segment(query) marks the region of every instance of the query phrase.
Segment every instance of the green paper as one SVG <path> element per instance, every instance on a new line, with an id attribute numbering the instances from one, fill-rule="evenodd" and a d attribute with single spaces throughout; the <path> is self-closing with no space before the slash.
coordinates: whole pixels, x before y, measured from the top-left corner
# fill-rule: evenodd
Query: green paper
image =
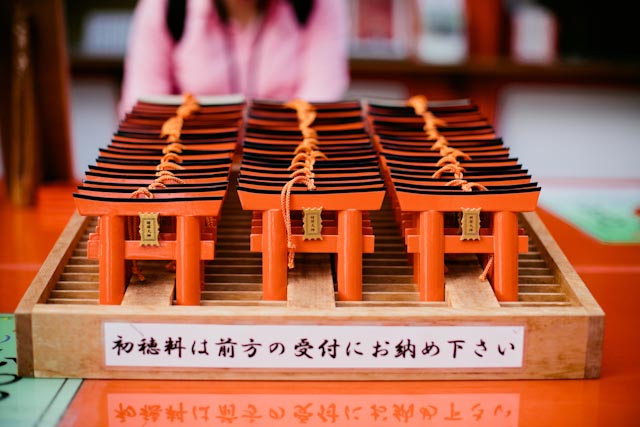
<path id="1" fill-rule="evenodd" d="M 578 228 L 587 234 L 605 243 L 620 244 L 640 243 L 640 217 L 635 212 L 640 206 L 640 189 L 630 188 L 599 188 L 587 189 L 565 188 L 543 188 L 541 195 L 540 205 Z"/>
<path id="2" fill-rule="evenodd" d="M 56 426 L 61 417 L 81 384 L 82 380 L 78 379 L 41 379 L 21 377 L 17 377 L 15 324 L 14 315 L 0 314 L 0 427 Z"/>

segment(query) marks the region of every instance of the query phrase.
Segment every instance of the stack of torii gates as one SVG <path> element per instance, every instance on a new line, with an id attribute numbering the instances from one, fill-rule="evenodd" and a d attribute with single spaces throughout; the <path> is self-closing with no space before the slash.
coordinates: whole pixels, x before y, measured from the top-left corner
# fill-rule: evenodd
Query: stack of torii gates
<path id="1" fill-rule="evenodd" d="M 129 277 L 136 272 L 137 260 L 160 260 L 175 261 L 176 279 L 176 303 L 180 305 L 199 305 L 203 271 L 203 260 L 213 260 L 217 221 L 228 186 L 233 155 L 236 148 L 244 109 L 244 102 L 222 105 L 201 106 L 191 96 L 186 96 L 182 105 L 165 105 L 139 102 L 121 123 L 109 146 L 101 151 L 95 165 L 89 167 L 85 180 L 74 195 L 77 208 L 81 215 L 99 216 L 99 222 L 95 233 L 89 236 L 88 257 L 99 258 L 100 304 L 121 304 Z"/>
<path id="2" fill-rule="evenodd" d="M 399 103 L 350 101 L 315 104 L 294 100 L 286 103 L 258 101 L 200 106 L 194 98 L 186 95 L 182 104 L 170 105 L 139 102 L 121 123 L 110 144 L 89 170 L 74 196 L 80 214 L 99 217 L 99 225 L 89 241 L 88 256 L 100 259 L 100 304 L 120 304 L 130 276 L 138 273 L 135 261 L 158 259 L 176 263 L 176 305 L 199 305 L 204 261 L 214 258 L 217 225 L 235 153 L 243 148 L 237 187 L 243 209 L 254 211 L 251 231 L 251 250 L 262 252 L 263 300 L 287 299 L 287 270 L 294 267 L 295 252 L 334 253 L 338 301 L 362 300 L 362 254 L 374 251 L 374 236 L 368 212 L 381 209 L 385 194 L 389 196 L 403 231 L 408 254 L 413 254 L 414 273 L 422 301 L 444 301 L 445 253 L 478 253 L 499 301 L 518 300 L 518 253 L 527 251 L 528 240 L 518 227 L 517 212 L 535 210 L 540 188 L 509 153 L 475 105 L 467 101 L 428 102 L 423 96 Z"/>
<path id="3" fill-rule="evenodd" d="M 414 254 L 414 275 L 423 301 L 444 301 L 444 253 L 465 253 L 484 254 L 484 271 L 480 279 L 489 277 L 498 301 L 518 301 L 518 253 L 528 251 L 528 238 L 519 230 L 517 212 L 535 211 L 540 188 L 504 146 L 501 139 L 497 138 L 491 125 L 478 111 L 477 106 L 466 100 L 442 102 L 428 102 L 424 96 L 416 96 L 399 105 L 368 103 L 368 118 L 374 131 L 374 137 L 398 221 L 402 227 L 408 252 Z"/>

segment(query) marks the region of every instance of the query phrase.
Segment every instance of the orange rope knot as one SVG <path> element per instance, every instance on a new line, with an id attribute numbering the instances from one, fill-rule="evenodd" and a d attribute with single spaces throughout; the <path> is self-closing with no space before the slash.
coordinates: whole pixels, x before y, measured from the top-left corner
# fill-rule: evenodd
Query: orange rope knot
<path id="1" fill-rule="evenodd" d="M 457 165 L 452 164 L 448 164 L 444 166 L 443 166 L 432 175 L 432 178 L 440 178 L 443 173 L 448 172 L 452 173 L 454 174 L 454 178 L 458 179 L 462 179 L 463 175 L 463 174 L 466 170 L 463 168 Z"/>
<path id="2" fill-rule="evenodd" d="M 436 164 L 436 166 L 440 167 L 449 164 L 459 165 L 459 163 L 455 157 L 451 156 L 445 156 L 438 160 Z"/>
<path id="3" fill-rule="evenodd" d="M 296 164 L 302 160 L 306 166 L 312 166 L 311 162 L 312 156 L 310 155 L 314 152 L 311 153 L 301 152 L 297 154 L 296 154 L 293 159 L 292 158 L 291 165 L 292 165 Z"/>
<path id="4" fill-rule="evenodd" d="M 184 184 L 185 182 L 184 180 L 171 174 L 166 174 L 168 175 L 162 175 L 155 179 L 154 182 L 157 183 L 163 184 L 167 182 L 171 182 L 177 184 Z"/>
<path id="5" fill-rule="evenodd" d="M 315 111 L 315 107 L 307 101 L 303 99 L 299 98 L 295 98 L 283 104 L 287 108 L 293 109 L 302 114 L 307 111 Z"/>
<path id="6" fill-rule="evenodd" d="M 422 116 L 425 122 L 425 128 L 429 129 L 433 129 L 437 127 L 438 126 L 446 126 L 446 121 L 440 118 L 437 118 L 432 112 L 428 111 L 422 115 Z"/>
<path id="7" fill-rule="evenodd" d="M 155 182 L 151 183 L 148 187 L 148 189 L 152 190 L 157 189 L 165 189 L 167 188 L 165 184 L 161 182 L 153 181 Z"/>
<path id="8" fill-rule="evenodd" d="M 190 93 L 185 93 L 183 97 L 183 105 L 179 106 L 176 112 L 177 116 L 182 118 L 187 119 L 191 118 L 194 113 L 200 110 L 200 106 L 196 98 Z"/>
<path id="9" fill-rule="evenodd" d="M 315 121 L 317 115 L 315 107 L 308 102 L 302 99 L 296 98 L 282 105 L 286 107 L 296 110 L 299 128 L 302 133 L 304 138 L 317 138 L 317 132 L 309 126 Z"/>
<path id="10" fill-rule="evenodd" d="M 301 128 L 308 128 L 315 120 L 317 116 L 315 109 L 313 110 L 306 110 L 302 112 L 298 112 L 298 116 L 299 126 Z"/>
<path id="11" fill-rule="evenodd" d="M 298 169 L 289 175 L 289 178 L 294 178 L 301 175 L 308 177 L 310 179 L 314 179 L 315 175 L 308 167 L 304 166 L 300 169 Z"/>
<path id="12" fill-rule="evenodd" d="M 440 150 L 440 154 L 444 157 L 449 156 L 455 158 L 461 157 L 466 160 L 471 160 L 471 156 L 458 149 L 454 149 L 450 147 L 444 147 L 444 148 Z"/>
<path id="13" fill-rule="evenodd" d="M 308 152 L 316 150 L 318 148 L 317 143 L 318 142 L 316 138 L 304 138 L 302 142 L 298 145 L 294 151 L 294 154 L 298 154 L 299 152 L 304 151 Z"/>
<path id="14" fill-rule="evenodd" d="M 296 247 L 292 240 L 290 207 L 291 205 L 291 191 L 293 186 L 297 183 L 302 183 L 307 186 L 307 190 L 311 191 L 316 189 L 313 179 L 305 175 L 300 175 L 294 177 L 284 185 L 281 191 L 281 210 L 285 224 L 287 237 L 288 259 L 287 265 L 289 269 L 294 268 L 295 251 Z"/>
<path id="15" fill-rule="evenodd" d="M 489 191 L 484 185 L 477 183 L 472 182 L 468 182 L 463 179 L 455 179 L 445 184 L 445 186 L 460 186 L 463 192 L 471 192 L 475 188 L 476 188 L 482 191 Z"/>
<path id="16" fill-rule="evenodd" d="M 171 152 L 166 154 L 162 157 L 160 161 L 160 163 L 173 161 L 177 163 L 182 163 L 182 159 L 178 154 Z"/>
<path id="17" fill-rule="evenodd" d="M 447 146 L 440 148 L 439 154 L 444 157 L 450 154 L 455 151 L 455 149 L 451 147 Z"/>
<path id="18" fill-rule="evenodd" d="M 183 118 L 175 116 L 166 120 L 162 126 L 161 131 L 161 137 L 165 137 L 167 136 L 179 139 L 180 137 L 183 124 Z"/>
<path id="19" fill-rule="evenodd" d="M 174 153 L 182 153 L 182 152 L 185 148 L 186 147 L 182 144 L 177 142 L 173 142 L 165 146 L 162 150 L 163 154 Z"/>
<path id="20" fill-rule="evenodd" d="M 141 195 L 148 199 L 150 199 L 154 198 L 153 194 L 150 192 L 148 188 L 144 187 L 141 187 L 137 189 L 132 193 L 131 198 L 140 198 Z"/>
<path id="21" fill-rule="evenodd" d="M 315 129 L 311 128 L 300 128 L 301 132 L 303 136 L 303 140 L 306 139 L 313 139 L 317 140 L 318 136 L 318 135 Z"/>
<path id="22" fill-rule="evenodd" d="M 301 170 L 305 171 L 310 174 L 311 170 L 305 162 L 295 162 L 297 163 L 293 163 L 286 169 L 289 171 L 295 170 L 297 171 Z"/>
<path id="23" fill-rule="evenodd" d="M 440 137 L 439 131 L 438 131 L 437 127 L 447 124 L 443 120 L 435 118 L 431 112 L 426 112 L 423 116 L 425 120 L 425 124 L 423 128 L 427 136 L 427 139 L 436 139 Z"/>
<path id="24" fill-rule="evenodd" d="M 174 176 L 173 172 L 172 172 L 169 170 L 160 170 L 154 174 L 158 177 L 163 176 Z"/>
<path id="25" fill-rule="evenodd" d="M 169 161 L 170 162 L 162 162 L 156 166 L 156 170 L 160 171 L 165 170 L 184 170 L 184 167 Z"/>
<path id="26" fill-rule="evenodd" d="M 448 141 L 444 136 L 440 135 L 441 136 L 438 136 L 436 141 L 433 144 L 430 149 L 431 150 L 433 151 L 440 150 L 445 147 L 448 147 Z"/>
<path id="27" fill-rule="evenodd" d="M 326 160 L 328 159 L 326 155 L 320 151 L 312 151 L 311 153 L 301 152 L 295 155 L 292 161 L 292 165 L 299 163 L 301 159 L 304 159 L 304 165 L 312 169 L 315 163 L 318 158 Z"/>
<path id="28" fill-rule="evenodd" d="M 407 105 L 413 108 L 416 115 L 421 116 L 427 111 L 428 106 L 428 102 L 427 98 L 423 95 L 416 95 L 410 97 L 407 101 Z"/>

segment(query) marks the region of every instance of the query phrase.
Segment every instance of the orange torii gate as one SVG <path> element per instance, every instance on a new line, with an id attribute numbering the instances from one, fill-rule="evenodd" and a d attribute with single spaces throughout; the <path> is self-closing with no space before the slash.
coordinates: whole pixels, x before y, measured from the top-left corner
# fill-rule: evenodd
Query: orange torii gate
<path id="1" fill-rule="evenodd" d="M 287 271 L 294 266 L 294 252 L 335 253 L 339 300 L 358 301 L 362 299 L 362 254 L 374 251 L 374 239 L 367 210 L 380 210 L 385 193 L 384 183 L 379 170 L 378 160 L 363 120 L 360 102 L 338 102 L 313 105 L 303 100 L 296 99 L 284 104 L 270 103 L 254 103 L 251 108 L 245 136 L 246 146 L 240 171 L 238 193 L 243 209 L 255 211 L 251 239 L 251 250 L 263 252 L 263 300 L 284 300 L 287 296 Z M 309 233 L 309 227 L 302 234 L 298 215 L 303 210 L 308 223 L 320 224 L 325 220 L 327 227 Z M 295 184 L 304 185 L 305 189 L 294 188 Z"/>
<path id="2" fill-rule="evenodd" d="M 406 228 L 405 233 L 405 240 L 408 252 L 416 254 L 417 259 L 414 265 L 421 298 L 425 301 L 444 301 L 444 254 L 449 253 L 459 253 L 490 254 L 494 255 L 492 281 L 495 294 L 499 301 L 518 301 L 518 254 L 528 250 L 528 237 L 519 233 L 517 213 L 535 210 L 540 188 L 531 188 L 530 191 L 518 192 L 506 194 L 474 193 L 444 194 L 419 194 L 396 190 L 397 199 L 402 211 L 416 213 L 415 228 Z M 471 208 L 492 214 L 492 225 L 487 234 L 481 234 L 476 240 L 461 240 L 460 234 L 446 232 L 444 221 L 444 212 L 461 212 L 465 208 Z"/>
<path id="3" fill-rule="evenodd" d="M 78 193 L 75 200 L 78 211 L 83 215 L 100 217 L 97 232 L 91 235 L 88 244 L 88 257 L 100 259 L 100 304 L 120 304 L 123 298 L 125 289 L 125 260 L 176 260 L 176 301 L 178 305 L 200 305 L 201 275 L 201 261 L 214 259 L 215 238 L 215 228 L 204 224 L 207 217 L 218 217 L 224 196 L 218 192 L 207 197 L 196 197 L 185 195 L 184 200 L 155 198 L 151 199 L 133 199 L 99 198 Z M 161 212 L 163 216 L 175 217 L 175 235 L 167 234 L 159 234 L 157 246 L 143 246 L 140 240 L 125 240 L 126 217 L 137 216 L 142 212 Z"/>
<path id="4" fill-rule="evenodd" d="M 445 253 L 491 254 L 480 279 L 490 274 L 497 299 L 501 301 L 518 301 L 518 253 L 528 251 L 528 237 L 519 234 L 517 212 L 535 211 L 540 189 L 513 158 L 509 158 L 509 151 L 496 136 L 491 125 L 479 113 L 476 106 L 466 100 L 430 102 L 423 96 L 414 96 L 405 103 L 391 105 L 375 104 L 369 105 L 371 123 L 376 133 L 375 140 L 396 214 L 396 219 L 401 223 L 408 252 L 414 254 L 414 273 L 422 301 L 443 301 L 445 297 L 444 289 Z M 445 213 L 461 213 L 460 230 L 445 227 Z M 481 212 L 488 223 L 481 226 Z"/>
<path id="5" fill-rule="evenodd" d="M 349 192 L 320 194 L 296 193 L 292 194 L 290 207 L 292 211 L 299 211 L 312 206 L 322 206 L 323 211 L 335 211 L 337 220 L 333 230 L 324 232 L 321 240 L 305 240 L 303 234 L 296 230 L 291 236 L 296 252 L 323 253 L 337 253 L 336 263 L 338 292 L 338 299 L 344 301 L 362 301 L 362 254 L 373 252 L 375 240 L 368 218 L 363 218 L 363 211 L 380 210 L 385 193 L 382 185 L 378 190 L 364 193 Z M 238 193 L 244 210 L 260 211 L 259 222 L 253 222 L 257 225 L 251 232 L 251 250 L 262 252 L 263 290 L 263 300 L 285 300 L 287 295 L 287 267 L 288 261 L 287 232 L 283 218 L 280 194 L 269 194 L 246 191 L 239 187 Z"/>
<path id="6" fill-rule="evenodd" d="M 89 167 L 85 179 L 74 195 L 79 214 L 99 217 L 98 227 L 88 240 L 88 257 L 99 259 L 100 304 L 120 304 L 124 296 L 127 280 L 126 260 L 132 261 L 131 272 L 143 277 L 137 268 L 137 260 L 160 260 L 175 261 L 176 279 L 176 302 L 180 305 L 199 305 L 201 286 L 203 282 L 203 261 L 213 259 L 218 218 L 226 192 L 241 119 L 245 102 L 201 106 L 193 96 L 185 94 L 181 104 L 156 104 L 140 101 L 120 124 L 111 145 L 101 150 L 95 164 Z"/>

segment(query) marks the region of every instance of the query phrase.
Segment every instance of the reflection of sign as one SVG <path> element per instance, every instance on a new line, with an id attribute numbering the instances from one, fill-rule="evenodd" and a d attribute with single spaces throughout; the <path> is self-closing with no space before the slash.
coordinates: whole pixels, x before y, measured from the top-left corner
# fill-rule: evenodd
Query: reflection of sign
<path id="1" fill-rule="evenodd" d="M 462 208 L 462 217 L 460 221 L 461 230 L 462 234 L 460 240 L 480 240 L 480 214 L 481 208 Z"/>
<path id="2" fill-rule="evenodd" d="M 107 408 L 110 426 L 137 425 L 170 426 L 176 425 L 205 426 L 217 425 L 248 426 L 338 425 L 355 427 L 376 425 L 393 426 L 440 426 L 463 425 L 502 427 L 518 425 L 520 396 L 516 393 L 440 394 L 436 393 L 428 394 L 267 394 L 146 393 L 112 393 L 107 395 Z"/>
<path id="3" fill-rule="evenodd" d="M 140 246 L 159 246 L 158 236 L 159 234 L 159 228 L 158 217 L 159 213 L 148 212 L 144 213 L 139 213 L 140 223 L 139 229 L 140 235 Z"/>
<path id="4" fill-rule="evenodd" d="M 303 208 L 303 229 L 304 233 L 303 238 L 305 240 L 322 240 L 322 234 L 321 236 L 322 226 L 322 220 L 321 215 L 322 211 L 322 207 L 317 208 Z"/>
<path id="5" fill-rule="evenodd" d="M 523 358 L 524 326 L 400 326 L 330 325 L 241 325 L 132 323 L 105 322 L 104 327 L 105 362 L 107 366 L 235 368 L 296 369 L 349 369 L 358 368 L 381 369 L 504 368 L 522 368 Z"/>

